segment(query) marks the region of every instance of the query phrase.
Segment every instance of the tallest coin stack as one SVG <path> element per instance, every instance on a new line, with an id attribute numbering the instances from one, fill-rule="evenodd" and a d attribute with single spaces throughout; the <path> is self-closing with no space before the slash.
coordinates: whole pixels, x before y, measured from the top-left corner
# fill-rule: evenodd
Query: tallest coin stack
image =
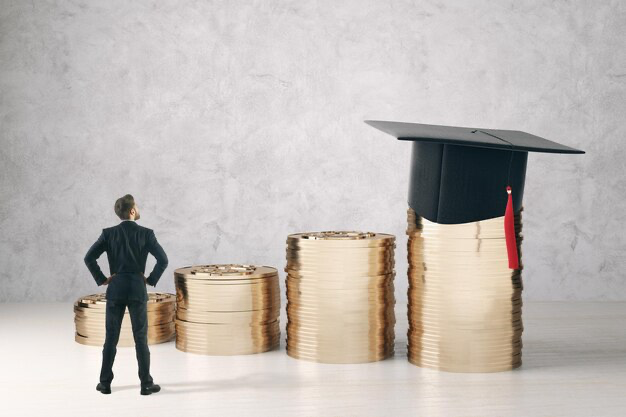
<path id="1" fill-rule="evenodd" d="M 522 335 L 522 266 L 518 257 L 521 247 L 521 218 L 527 163 L 530 153 L 581 154 L 585 152 L 523 131 L 515 130 L 436 125 L 376 120 L 366 120 L 367 124 L 411 145 L 408 202 L 409 208 L 408 250 L 409 270 L 409 360 L 416 365 L 451 371 L 481 372 L 510 370 L 521 365 Z"/>
<path id="2" fill-rule="evenodd" d="M 355 363 L 382 360 L 392 355 L 394 350 L 394 260 L 395 237 L 389 234 L 329 231 L 323 232 L 292 234 L 287 238 L 287 312 L 288 316 L 287 333 L 287 354 L 296 358 L 329 363 Z"/>
<path id="3" fill-rule="evenodd" d="M 508 370 L 521 366 L 522 337 L 522 289 L 521 270 L 510 270 L 507 265 L 507 254 L 502 217 L 460 224 L 438 224 L 416 215 L 410 207 L 408 213 L 409 308 L 408 355 L 410 362 L 419 366 L 457 372 L 491 372 Z M 521 213 L 515 216 L 516 239 L 521 260 Z"/>

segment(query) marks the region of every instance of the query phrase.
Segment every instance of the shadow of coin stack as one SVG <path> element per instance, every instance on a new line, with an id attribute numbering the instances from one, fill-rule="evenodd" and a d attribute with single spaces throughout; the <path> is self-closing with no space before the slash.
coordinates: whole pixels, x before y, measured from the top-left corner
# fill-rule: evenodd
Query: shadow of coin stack
<path id="1" fill-rule="evenodd" d="M 408 340 L 408 358 L 411 363 L 420 366 L 455 372 L 492 372 L 509 370 L 521 366 L 522 339 L 522 287 L 521 270 L 509 270 L 504 227 L 504 217 L 499 217 L 480 221 L 457 224 L 438 224 L 416 215 L 412 208 L 408 209 L 408 258 L 409 264 L 408 317 L 409 321 Z M 521 213 L 515 216 L 516 239 L 521 262 Z"/>
<path id="2" fill-rule="evenodd" d="M 106 295 L 102 293 L 81 297 L 74 303 L 75 323 L 75 341 L 83 345 L 103 346 L 106 335 Z M 147 303 L 148 344 L 157 344 L 172 340 L 174 336 L 175 295 L 166 293 L 148 293 L 149 299 Z M 135 345 L 129 313 L 127 308 L 124 315 L 117 347 L 131 347 Z"/>
<path id="3" fill-rule="evenodd" d="M 210 355 L 231 355 L 250 354 L 264 352 L 278 347 L 280 343 L 279 317 L 280 313 L 280 293 L 277 269 L 265 266 L 226 264 L 215 264 L 184 267 L 174 270 L 177 300 L 176 323 L 176 348 L 182 351 Z"/>
<path id="4" fill-rule="evenodd" d="M 353 363 L 377 361 L 390 357 L 394 352 L 395 299 L 394 294 L 394 259 L 395 237 L 389 234 L 336 231 L 292 234 L 287 237 L 287 248 L 286 284 L 287 288 L 287 354 L 292 357 L 319 362 L 334 363 Z"/>

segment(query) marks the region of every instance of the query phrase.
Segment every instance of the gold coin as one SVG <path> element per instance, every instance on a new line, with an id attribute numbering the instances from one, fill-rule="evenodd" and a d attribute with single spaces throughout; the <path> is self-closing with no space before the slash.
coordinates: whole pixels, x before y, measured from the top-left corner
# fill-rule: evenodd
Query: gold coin
<path id="1" fill-rule="evenodd" d="M 176 323 L 176 348 L 186 352 L 210 355 L 227 355 L 250 354 L 268 351 L 278 346 L 280 339 L 279 317 L 280 313 L 280 292 L 277 269 L 271 267 L 242 264 L 215 264 L 192 266 L 176 269 L 175 280 L 177 299 Z"/>
<path id="2" fill-rule="evenodd" d="M 96 346 L 103 346 L 106 336 L 106 293 L 83 296 L 74 302 L 75 341 L 80 344 Z M 148 293 L 149 299 L 147 303 L 148 344 L 155 344 L 170 341 L 174 336 L 175 295 L 166 293 Z M 121 347 L 134 346 L 134 341 L 130 316 L 126 308 L 122 321 L 119 340 L 117 346 Z"/>
<path id="3" fill-rule="evenodd" d="M 288 236 L 286 248 L 286 271 L 287 313 L 288 318 L 286 346 L 288 355 L 300 359 L 330 363 L 358 363 L 382 360 L 393 355 L 395 317 L 394 312 L 395 301 L 393 280 L 395 276 L 394 265 L 395 236 L 369 232 L 331 231 L 292 234 Z"/>
<path id="4" fill-rule="evenodd" d="M 421 218 L 410 208 L 407 213 L 408 224 L 407 233 L 409 237 L 407 244 L 409 266 L 408 313 L 409 324 L 408 337 L 408 357 L 410 362 L 420 366 L 455 372 L 493 372 L 513 369 L 521 364 L 522 336 L 523 330 L 521 293 L 523 289 L 521 270 L 509 270 L 503 217 L 461 224 L 438 224 Z M 520 260 L 522 239 L 521 215 L 516 215 L 515 220 L 516 239 Z"/>

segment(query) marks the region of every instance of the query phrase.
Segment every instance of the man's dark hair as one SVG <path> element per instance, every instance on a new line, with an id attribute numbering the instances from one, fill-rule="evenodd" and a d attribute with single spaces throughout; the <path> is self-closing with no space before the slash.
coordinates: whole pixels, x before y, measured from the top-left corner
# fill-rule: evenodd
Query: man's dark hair
<path id="1" fill-rule="evenodd" d="M 128 194 L 116 200 L 114 207 L 115 212 L 121 220 L 125 220 L 130 218 L 130 210 L 134 207 L 135 203 L 133 195 Z"/>

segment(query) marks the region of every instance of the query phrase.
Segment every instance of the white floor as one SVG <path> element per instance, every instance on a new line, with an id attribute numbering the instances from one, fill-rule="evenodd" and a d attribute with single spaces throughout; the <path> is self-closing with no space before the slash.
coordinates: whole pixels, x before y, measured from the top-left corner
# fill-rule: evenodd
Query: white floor
<path id="1" fill-rule="evenodd" d="M 184 353 L 176 350 L 173 342 L 151 346 L 152 362 L 151 373 L 163 391 L 149 396 L 140 396 L 134 348 L 118 348 L 111 395 L 103 395 L 96 391 L 101 358 L 101 347 L 81 346 L 73 341 L 73 304 L 0 304 L 0 416 L 191 416 L 417 416 L 626 416 L 626 303 L 525 303 L 524 307 L 523 366 L 515 371 L 487 374 L 454 374 L 419 368 L 406 362 L 406 310 L 400 302 L 397 307 L 396 354 L 394 359 L 376 363 L 355 365 L 329 365 L 296 360 L 287 356 L 284 350 L 284 316 L 282 320 L 283 342 L 280 350 L 257 355 L 226 357 L 213 357 Z"/>

